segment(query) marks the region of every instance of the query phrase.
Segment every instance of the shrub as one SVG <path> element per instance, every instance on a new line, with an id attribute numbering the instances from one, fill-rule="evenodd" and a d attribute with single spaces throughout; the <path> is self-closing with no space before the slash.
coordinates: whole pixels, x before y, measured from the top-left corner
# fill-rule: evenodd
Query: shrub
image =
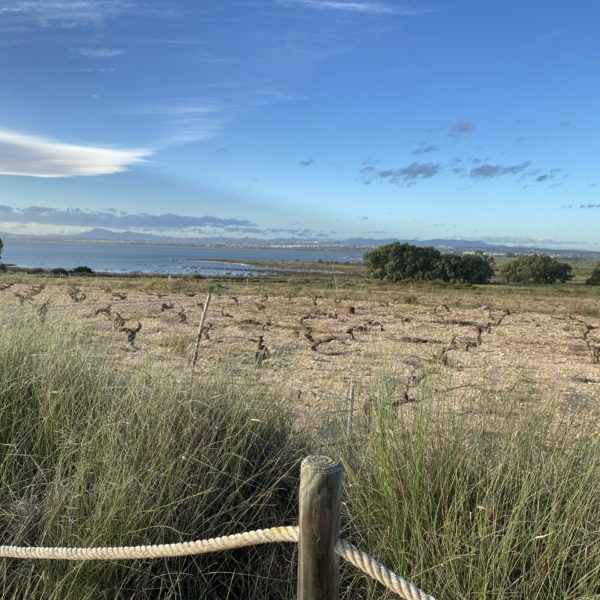
<path id="1" fill-rule="evenodd" d="M 503 266 L 500 271 L 500 275 L 509 283 L 553 284 L 558 281 L 563 283 L 572 278 L 572 267 L 567 263 L 562 263 L 546 254 L 535 254 L 528 256 L 521 256 Z"/>
<path id="2" fill-rule="evenodd" d="M 600 285 L 600 262 L 598 262 L 591 276 L 587 279 L 585 283 L 588 285 L 593 285 L 595 286 Z"/>
<path id="3" fill-rule="evenodd" d="M 444 254 L 432 247 L 418 247 L 410 244 L 392 243 L 370 250 L 364 254 L 364 259 L 367 263 L 369 277 L 396 282 L 408 280 L 438 280 L 454 283 L 488 283 L 493 275 L 493 259 L 480 253 L 466 255 Z"/>
<path id="4" fill-rule="evenodd" d="M 408 278 L 418 280 L 434 279 L 435 264 L 442 254 L 433 247 L 419 247 L 409 244 L 396 242 L 379 247 L 364 253 L 364 259 L 367 263 L 369 276 L 377 279 L 397 282 Z"/>
<path id="5" fill-rule="evenodd" d="M 482 284 L 489 283 L 494 274 L 494 270 L 493 266 L 494 262 L 493 258 L 480 253 L 462 255 L 460 256 L 453 254 L 442 255 L 438 261 L 437 269 L 439 278 L 445 281 L 456 283 Z"/>
<path id="6" fill-rule="evenodd" d="M 90 268 L 86 266 L 79 266 L 71 270 L 72 275 L 73 274 L 92 274 L 94 271 Z"/>

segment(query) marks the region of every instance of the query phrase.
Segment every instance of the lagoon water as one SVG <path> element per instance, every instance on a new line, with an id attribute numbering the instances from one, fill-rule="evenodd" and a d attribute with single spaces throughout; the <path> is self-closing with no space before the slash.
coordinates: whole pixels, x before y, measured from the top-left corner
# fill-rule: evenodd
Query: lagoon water
<path id="1" fill-rule="evenodd" d="M 337 262 L 360 262 L 365 250 L 361 248 L 227 247 L 213 246 L 145 244 L 141 243 L 88 242 L 68 242 L 43 239 L 35 240 L 30 239 L 25 240 L 5 239 L 2 262 L 28 268 L 61 268 L 70 269 L 84 265 L 98 271 L 119 273 L 132 272 L 180 274 L 193 273 L 217 276 L 223 275 L 242 276 L 256 275 L 271 271 L 267 268 L 244 264 L 249 260 L 272 261 L 321 261 L 326 264 Z M 224 260 L 233 262 L 225 264 Z"/>

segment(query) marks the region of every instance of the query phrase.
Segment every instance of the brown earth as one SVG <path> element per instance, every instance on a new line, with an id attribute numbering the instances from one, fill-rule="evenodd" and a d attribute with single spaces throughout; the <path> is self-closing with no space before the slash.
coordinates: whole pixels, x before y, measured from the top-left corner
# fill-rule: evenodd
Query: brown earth
<path id="1" fill-rule="evenodd" d="M 377 374 L 387 373 L 394 386 L 394 402 L 399 407 L 419 400 L 425 388 L 429 394 L 457 399 L 467 411 L 471 401 L 489 399 L 490 408 L 497 400 L 516 399 L 526 408 L 529 402 L 556 401 L 565 414 L 584 414 L 598 411 L 600 395 L 600 322 L 597 297 L 512 294 L 458 290 L 415 291 L 413 295 L 387 288 L 379 290 L 331 290 L 322 293 L 286 291 L 284 287 L 264 286 L 265 291 L 239 283 L 220 295 L 213 294 L 207 315 L 195 377 L 201 379 L 217 372 L 253 385 L 278 387 L 292 398 L 299 415 L 319 415 L 320 419 L 347 409 L 347 397 L 352 381 L 360 407 L 376 392 Z M 124 365 L 148 360 L 173 366 L 182 377 L 189 373 L 192 353 L 206 294 L 190 284 L 185 290 L 164 292 L 122 287 L 112 280 L 110 289 L 95 281 L 75 286 L 50 284 L 40 289 L 33 284 L 14 283 L 2 278 L 0 285 L 0 310 L 13 314 L 17 310 L 30 313 L 34 319 L 57 323 L 66 330 L 82 328 L 106 344 L 97 346 L 123 358 Z"/>

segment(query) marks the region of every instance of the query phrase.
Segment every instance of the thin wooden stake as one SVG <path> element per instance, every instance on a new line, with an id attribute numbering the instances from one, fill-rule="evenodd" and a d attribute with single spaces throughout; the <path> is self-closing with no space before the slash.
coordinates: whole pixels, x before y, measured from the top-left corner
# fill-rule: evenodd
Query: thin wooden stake
<path id="1" fill-rule="evenodd" d="M 199 354 L 200 344 L 202 334 L 202 330 L 204 325 L 206 315 L 211 298 L 211 294 L 208 294 L 205 302 L 196 338 L 194 351 L 192 360 L 191 369 L 191 377 L 193 378 L 194 369 L 196 365 Z"/>
<path id="2" fill-rule="evenodd" d="M 355 400 L 355 389 L 353 379 L 351 378 L 348 398 L 349 402 L 349 412 L 347 422 L 347 436 L 350 440 L 352 434 L 353 424 L 353 419 Z"/>
<path id="3" fill-rule="evenodd" d="M 300 481 L 299 548 L 298 581 L 298 600 L 339 600 L 339 559 L 333 549 L 339 533 L 340 519 L 341 486 L 343 474 L 343 464 L 324 456 L 309 456 L 302 462 Z"/>

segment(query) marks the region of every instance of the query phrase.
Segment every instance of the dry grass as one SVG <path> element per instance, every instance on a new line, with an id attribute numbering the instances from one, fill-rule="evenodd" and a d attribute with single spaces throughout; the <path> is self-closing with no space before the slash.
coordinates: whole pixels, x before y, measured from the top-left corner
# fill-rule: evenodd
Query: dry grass
<path id="1" fill-rule="evenodd" d="M 175 540 L 294 519 L 295 470 L 302 453 L 319 448 L 343 458 L 348 468 L 345 525 L 348 537 L 433 593 L 445 598 L 591 598 L 600 593 L 598 518 L 600 455 L 597 432 L 600 368 L 593 351 L 600 346 L 600 322 L 596 292 L 580 288 L 459 288 L 432 286 L 389 286 L 344 279 L 318 289 L 315 281 L 250 283 L 180 281 L 73 280 L 79 302 L 70 297 L 69 286 L 50 284 L 34 290 L 34 280 L 11 280 L 9 275 L 0 281 L 0 318 L 7 334 L 0 339 L 0 442 L 5 451 L 0 461 L 3 482 L 0 521 L 4 538 L 15 543 L 112 544 Z M 125 566 L 2 563 L 0 586 L 5 597 L 58 598 L 176 598 L 202 595 L 208 598 L 293 597 L 293 555 L 277 549 L 224 557 Z M 195 336 L 208 286 L 213 292 L 191 397 L 189 371 Z M 379 597 L 381 590 L 345 571 L 344 597 L 354 600 Z M 356 401 L 352 441 L 344 437 L 350 379 L 355 383 Z"/>
<path id="2" fill-rule="evenodd" d="M 528 401 L 557 397 L 574 412 L 597 411 L 594 401 L 600 389 L 598 354 L 600 346 L 600 322 L 597 290 L 579 287 L 537 288 L 486 287 L 470 288 L 441 287 L 434 285 L 390 288 L 385 285 L 369 290 L 370 282 L 356 290 L 355 280 L 336 279 L 335 288 L 315 293 L 299 284 L 269 282 L 260 289 L 253 283 L 224 283 L 220 293 L 214 293 L 203 335 L 199 375 L 209 376 L 226 363 L 233 377 L 255 379 L 267 387 L 280 386 L 297 399 L 294 407 L 303 418 L 313 414 L 316 418 L 343 405 L 351 377 L 365 388 L 382 360 L 393 365 L 394 376 L 403 384 L 399 402 L 409 402 L 424 379 L 434 393 L 450 394 L 466 403 L 484 390 L 496 399 L 520 386 L 526 386 Z M 86 279 L 87 284 L 34 286 L 30 283 L 16 283 L 0 292 L 0 310 L 25 312 L 36 311 L 46 319 L 66 319 L 103 340 L 112 353 L 134 364 L 150 357 L 183 369 L 189 360 L 202 310 L 205 290 L 215 282 L 180 280 L 144 280 L 133 286 L 132 280 L 111 280 L 109 288 L 100 280 Z M 304 294 L 297 295 L 293 287 L 299 285 Z M 153 283 L 160 284 L 162 291 L 153 290 Z M 81 300 L 72 301 L 73 289 Z M 31 298 L 31 289 L 40 290 Z"/>

